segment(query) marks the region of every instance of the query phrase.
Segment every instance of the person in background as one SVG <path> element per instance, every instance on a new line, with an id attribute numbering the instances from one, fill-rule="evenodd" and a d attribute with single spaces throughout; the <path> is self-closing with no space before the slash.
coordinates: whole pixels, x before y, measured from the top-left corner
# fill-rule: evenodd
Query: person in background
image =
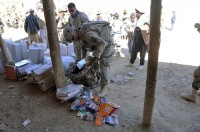
<path id="1" fill-rule="evenodd" d="M 39 3 L 38 6 L 37 13 L 39 25 L 40 28 L 39 31 L 40 38 L 42 43 L 47 44 L 47 32 L 45 19 L 44 14 L 43 7 L 42 3 Z"/>
<path id="2" fill-rule="evenodd" d="M 124 9 L 122 15 L 121 20 L 124 21 L 128 18 L 128 14 L 126 9 Z"/>
<path id="3" fill-rule="evenodd" d="M 199 33 L 200 33 L 200 22 L 196 22 L 198 23 L 195 23 L 194 27 L 196 28 Z"/>
<path id="4" fill-rule="evenodd" d="M 132 50 L 133 43 L 134 37 L 134 32 L 136 24 L 136 17 L 135 13 L 131 13 L 129 20 L 128 18 L 127 27 L 128 25 L 127 30 L 128 43 L 128 47 L 130 56 L 131 58 Z"/>
<path id="5" fill-rule="evenodd" d="M 68 44 L 64 37 L 63 36 L 63 31 L 64 27 L 68 24 L 68 20 L 69 16 L 67 8 L 63 6 L 64 7 L 60 7 L 58 10 L 57 25 L 59 40 L 60 42 L 67 45 Z"/>
<path id="6" fill-rule="evenodd" d="M 101 12 L 99 10 L 96 15 L 96 19 L 95 17 L 94 21 L 102 21 L 103 20 L 101 14 Z"/>
<path id="7" fill-rule="evenodd" d="M 176 21 L 176 12 L 174 11 L 171 13 L 173 14 L 171 20 L 171 26 L 170 30 L 172 31 L 173 28 Z"/>
<path id="8" fill-rule="evenodd" d="M 40 28 L 39 27 L 38 19 L 37 18 L 34 14 L 34 10 L 32 9 L 31 9 L 29 11 L 30 14 L 26 17 L 24 25 L 25 32 L 28 34 L 31 44 L 32 44 L 33 41 L 39 43 L 39 37 L 38 32 Z"/>
<path id="9" fill-rule="evenodd" d="M 115 12 L 112 16 L 113 18 L 110 22 L 112 30 L 112 31 L 114 34 L 114 43 L 115 43 L 117 47 L 118 47 L 122 46 L 120 45 L 121 29 L 123 23 L 122 22 L 119 18 L 119 13 Z M 119 52 L 121 51 L 116 51 Z"/>
<path id="10" fill-rule="evenodd" d="M 3 34 L 4 32 L 4 24 L 1 18 L 0 19 L 0 34 Z"/>
<path id="11" fill-rule="evenodd" d="M 76 5 L 73 3 L 69 3 L 68 6 L 68 10 L 70 14 L 68 21 L 69 24 L 74 26 L 74 27 L 78 29 L 80 27 L 81 27 L 82 24 L 88 21 L 89 21 L 89 20 L 88 16 L 84 13 L 79 11 L 76 9 Z M 78 61 L 82 59 L 82 58 L 88 53 L 83 51 L 85 50 L 82 50 L 80 43 L 78 40 L 73 40 L 74 48 L 76 56 L 76 61 Z"/>
<path id="12" fill-rule="evenodd" d="M 134 37 L 132 49 L 131 58 L 129 64 L 125 66 L 131 67 L 135 66 L 133 65 L 137 57 L 138 52 L 140 52 L 140 63 L 138 67 L 135 69 L 140 70 L 142 70 L 144 65 L 146 52 L 147 48 L 147 44 L 149 43 L 149 26 L 148 22 L 150 22 L 146 19 L 144 18 L 147 16 L 143 16 L 144 12 L 140 11 L 136 9 L 134 10 L 136 10 L 136 14 L 137 20 L 136 27 L 134 31 Z"/>

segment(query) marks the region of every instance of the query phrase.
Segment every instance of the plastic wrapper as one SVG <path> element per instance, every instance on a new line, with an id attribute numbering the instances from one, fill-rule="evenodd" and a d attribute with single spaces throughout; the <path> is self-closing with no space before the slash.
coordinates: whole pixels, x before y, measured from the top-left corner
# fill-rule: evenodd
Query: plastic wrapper
<path id="1" fill-rule="evenodd" d="M 81 98 L 78 98 L 72 102 L 70 106 L 71 111 L 72 110 L 76 110 L 77 108 L 78 103 L 80 102 Z"/>
<path id="2" fill-rule="evenodd" d="M 91 99 L 89 100 L 93 99 L 93 97 L 92 90 L 90 88 L 84 87 L 84 92 L 85 96 L 88 96 L 88 100 Z"/>
<path id="3" fill-rule="evenodd" d="M 91 112 L 83 111 L 78 111 L 77 116 L 80 117 L 86 114 L 89 114 Z"/>
<path id="4" fill-rule="evenodd" d="M 116 125 L 118 125 L 118 116 L 113 114 L 112 115 L 104 118 L 105 120 L 105 124 Z"/>
<path id="5" fill-rule="evenodd" d="M 99 105 L 103 103 L 107 103 L 105 102 L 107 101 L 105 97 L 100 97 L 96 95 L 94 95 L 93 98 L 94 103 L 98 104 Z"/>
<path id="6" fill-rule="evenodd" d="M 94 116 L 90 113 L 88 113 L 86 114 L 81 116 L 81 119 L 87 121 L 93 121 L 94 120 Z"/>
<path id="7" fill-rule="evenodd" d="M 95 117 L 95 124 L 94 122 L 95 126 L 99 126 L 99 127 L 103 125 L 103 116 L 99 113 L 97 113 Z"/>
<path id="8" fill-rule="evenodd" d="M 98 110 L 100 114 L 104 117 L 107 117 L 114 113 L 120 106 L 117 105 L 113 103 L 108 102 L 110 103 L 104 103 L 100 105 Z"/>
<path id="9" fill-rule="evenodd" d="M 98 105 L 91 101 L 89 102 L 87 102 L 86 106 L 86 110 L 87 110 L 94 114 L 95 113 L 98 111 Z"/>

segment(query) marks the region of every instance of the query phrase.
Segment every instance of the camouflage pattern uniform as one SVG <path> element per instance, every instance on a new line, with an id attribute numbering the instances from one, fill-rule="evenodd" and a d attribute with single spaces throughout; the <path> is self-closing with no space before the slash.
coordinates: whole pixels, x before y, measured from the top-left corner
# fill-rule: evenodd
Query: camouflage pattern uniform
<path id="1" fill-rule="evenodd" d="M 181 97 L 182 98 L 187 101 L 191 102 L 196 103 L 197 99 L 197 94 L 200 95 L 200 92 L 198 92 L 200 88 L 200 66 L 199 66 L 194 70 L 193 75 L 192 90 L 192 92 L 188 94 L 182 94 Z M 196 27 L 194 28 L 197 28 L 200 33 L 200 24 L 198 23 L 197 22 L 194 26 Z"/>
<path id="2" fill-rule="evenodd" d="M 88 51 L 93 51 L 93 55 L 94 57 L 99 59 L 100 71 L 101 75 L 101 83 L 100 81 L 101 87 L 108 85 L 109 79 L 109 72 L 108 72 L 110 65 L 110 61 L 111 63 L 114 53 L 114 44 L 113 39 L 110 33 L 110 29 L 111 30 L 109 26 L 103 28 L 105 29 L 101 30 L 103 31 L 97 32 L 102 29 L 97 30 L 93 29 L 92 29 L 88 31 L 85 31 L 84 26 L 86 26 L 87 28 L 87 23 L 79 30 L 80 40 L 81 44 L 83 48 L 83 50 Z M 108 21 L 107 24 L 109 25 Z"/>
<path id="3" fill-rule="evenodd" d="M 69 67 L 66 71 L 66 76 L 68 76 L 74 84 L 82 84 L 87 87 L 93 88 L 97 86 L 99 82 L 100 77 L 99 76 L 100 72 L 99 74 L 98 68 L 97 70 L 96 67 L 92 65 L 87 65 L 82 69 L 78 69 L 77 64 L 78 63 L 72 62 L 74 63 L 70 63 Z"/>
<path id="4" fill-rule="evenodd" d="M 89 21 L 89 19 L 87 15 L 85 13 L 81 12 L 80 12 L 77 10 L 78 13 L 76 17 L 74 17 L 70 16 L 68 20 L 69 24 L 73 25 L 74 27 L 78 29 L 81 25 L 83 23 Z M 81 57 L 86 55 L 87 54 L 83 51 L 82 51 L 79 41 L 73 41 L 74 45 L 74 48 L 76 56 L 76 60 L 80 60 L 84 57 Z"/>
<path id="5" fill-rule="evenodd" d="M 111 30 L 111 29 L 108 22 L 103 21 L 96 22 L 97 23 L 104 23 L 104 26 L 101 28 L 97 26 L 94 26 L 94 28 L 89 30 L 87 28 L 87 24 L 90 25 L 90 23 L 94 23 L 94 22 L 90 22 L 84 23 L 82 27 L 78 30 L 79 37 L 82 48 L 85 52 L 88 51 L 92 51 L 93 53 L 94 58 L 96 58 L 96 60 L 99 60 L 100 70 L 100 78 L 101 82 L 100 83 L 102 88 L 107 86 L 109 82 L 109 72 L 108 72 L 110 65 L 110 63 L 113 57 L 114 51 L 114 46 L 113 39 L 110 32 Z M 73 37 L 69 34 L 70 31 L 73 32 L 72 27 L 68 26 L 64 29 L 64 31 L 63 33 L 65 38 L 70 41 Z"/>
<path id="6" fill-rule="evenodd" d="M 199 90 L 200 88 L 200 66 L 199 66 L 194 70 L 193 77 L 194 77 L 193 81 L 192 86 L 195 90 Z"/>

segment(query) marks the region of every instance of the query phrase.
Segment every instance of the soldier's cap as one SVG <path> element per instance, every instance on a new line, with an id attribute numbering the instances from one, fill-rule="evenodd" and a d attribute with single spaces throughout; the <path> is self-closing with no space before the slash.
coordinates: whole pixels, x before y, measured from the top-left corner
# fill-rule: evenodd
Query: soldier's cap
<path id="1" fill-rule="evenodd" d="M 141 11 L 139 11 L 139 10 L 135 8 L 136 13 L 138 13 L 142 15 L 143 14 L 145 13 Z"/>

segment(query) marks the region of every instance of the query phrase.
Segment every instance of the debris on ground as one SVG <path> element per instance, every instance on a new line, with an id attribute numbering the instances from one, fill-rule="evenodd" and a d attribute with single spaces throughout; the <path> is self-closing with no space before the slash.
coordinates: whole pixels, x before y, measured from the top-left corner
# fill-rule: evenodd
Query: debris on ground
<path id="1" fill-rule="evenodd" d="M 7 129 L 8 125 L 7 124 L 0 121 L 0 131 L 3 131 Z"/>
<path id="2" fill-rule="evenodd" d="M 10 85 L 9 88 L 10 89 L 12 89 L 16 87 L 14 85 Z"/>
<path id="3" fill-rule="evenodd" d="M 26 119 L 22 124 L 23 127 L 27 126 L 31 121 L 29 120 L 31 119 Z"/>
<path id="4" fill-rule="evenodd" d="M 133 72 L 128 72 L 128 76 L 129 75 L 133 77 L 134 76 Z"/>
<path id="5" fill-rule="evenodd" d="M 120 85 L 120 84 L 124 84 L 130 80 L 134 79 L 133 78 L 133 76 L 129 77 L 131 76 L 116 76 L 118 77 L 113 77 L 110 79 L 112 83 L 116 83 Z"/>
<path id="6" fill-rule="evenodd" d="M 103 124 L 118 125 L 118 116 L 114 114 L 116 111 L 120 106 L 117 105 L 111 102 L 107 102 L 106 98 L 97 96 L 98 95 L 91 96 L 92 92 L 91 89 L 89 92 L 87 88 L 87 91 L 84 91 L 82 95 L 73 100 L 72 102 L 68 103 L 69 109 L 73 111 L 78 111 L 77 113 L 77 117 L 79 117 L 83 120 L 85 121 L 89 121 L 94 122 L 94 125 L 97 126 L 102 126 Z"/>

